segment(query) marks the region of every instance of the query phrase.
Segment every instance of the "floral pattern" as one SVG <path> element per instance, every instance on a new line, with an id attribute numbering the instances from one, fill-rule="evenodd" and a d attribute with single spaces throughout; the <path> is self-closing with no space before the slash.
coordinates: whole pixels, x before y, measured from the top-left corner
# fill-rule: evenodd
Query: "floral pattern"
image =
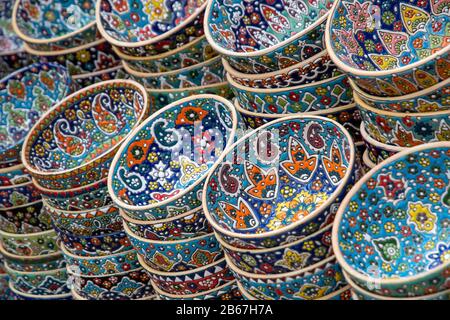
<path id="1" fill-rule="evenodd" d="M 36 233 L 22 234 L 18 234 L 6 233 L 0 230 L 0 240 L 5 251 L 12 254 L 27 257 L 44 255 L 54 253 L 59 250 L 57 243 L 57 236 L 54 230 L 50 230 L 42 232 Z"/>
<path id="2" fill-rule="evenodd" d="M 20 206 L 40 200 L 42 199 L 39 193 L 32 182 L 28 182 L 23 184 L 9 187 L 0 187 L 0 210 L 2 209 Z"/>
<path id="3" fill-rule="evenodd" d="M 160 299 L 165 300 L 221 300 L 225 301 L 236 300 L 242 300 L 242 296 L 235 282 L 231 282 L 208 292 L 208 293 L 199 294 L 192 297 L 186 298 L 182 297 L 178 297 L 175 295 L 167 295 L 162 292 L 158 293 Z"/>
<path id="4" fill-rule="evenodd" d="M 0 210 L 0 230 L 10 233 L 20 234 L 35 233 L 49 230 L 52 228 L 50 215 L 47 209 L 43 207 L 42 201 L 35 202 L 20 206 L 6 209 L 7 210 Z"/>
<path id="5" fill-rule="evenodd" d="M 24 184 L 24 183 L 31 182 L 31 177 L 28 172 L 22 164 L 15 164 L 12 166 L 4 168 L 0 168 L 0 188 L 5 187 Z"/>

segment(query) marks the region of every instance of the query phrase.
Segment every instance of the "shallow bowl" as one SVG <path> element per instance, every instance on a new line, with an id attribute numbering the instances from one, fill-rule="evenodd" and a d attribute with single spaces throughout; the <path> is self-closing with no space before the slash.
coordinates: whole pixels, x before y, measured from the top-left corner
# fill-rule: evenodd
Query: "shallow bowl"
<path id="1" fill-rule="evenodd" d="M 235 281 L 233 281 L 222 285 L 216 288 L 203 292 L 194 294 L 186 295 L 176 295 L 168 293 L 163 291 L 153 284 L 155 288 L 155 291 L 159 296 L 161 300 L 242 300 L 242 296 L 237 286 Z"/>
<path id="2" fill-rule="evenodd" d="M 19 185 L 26 183 L 31 181 L 31 177 L 23 165 L 19 163 L 12 163 L 12 165 L 4 167 L 0 167 L 0 187 L 5 187 Z"/>
<path id="3" fill-rule="evenodd" d="M 42 295 L 28 294 L 18 291 L 10 282 L 9 287 L 9 288 L 14 298 L 13 300 L 37 300 L 42 301 L 47 300 L 72 300 L 72 296 L 71 292 L 67 293 L 56 295 Z"/>
<path id="4" fill-rule="evenodd" d="M 31 257 L 40 256 L 54 253 L 60 250 L 57 245 L 57 236 L 54 230 L 44 231 L 35 233 L 21 234 L 16 234 L 0 231 L 0 239 L 4 250 L 10 253 L 18 256 Z"/>
<path id="5" fill-rule="evenodd" d="M 51 217 L 47 209 L 43 205 L 42 201 L 40 200 L 34 202 L 19 206 L 0 210 L 0 230 L 11 233 L 18 234 L 26 234 L 46 231 L 52 228 L 51 222 Z"/>
<path id="6" fill-rule="evenodd" d="M 367 156 L 372 163 L 377 164 L 396 154 L 406 149 L 403 147 L 393 146 L 379 142 L 371 137 L 366 131 L 363 123 L 361 123 L 360 131 L 367 149 Z"/>
<path id="7" fill-rule="evenodd" d="M 41 200 L 41 196 L 32 181 L 31 181 L 11 186 L 0 186 L 0 210 L 3 211 L 17 207 L 22 206 Z"/>

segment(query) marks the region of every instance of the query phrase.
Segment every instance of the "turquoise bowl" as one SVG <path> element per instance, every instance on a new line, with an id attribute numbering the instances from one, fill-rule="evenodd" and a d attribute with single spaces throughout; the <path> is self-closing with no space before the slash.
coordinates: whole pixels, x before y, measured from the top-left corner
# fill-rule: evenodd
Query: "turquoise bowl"
<path id="1" fill-rule="evenodd" d="M 122 146 L 114 158 L 108 177 L 108 188 L 113 201 L 130 217 L 137 220 L 155 220 L 169 218 L 197 208 L 201 206 L 200 193 L 207 174 L 224 149 L 231 145 L 235 141 L 237 129 L 242 127 L 239 117 L 230 101 L 218 96 L 205 94 L 182 99 L 171 104 L 153 114 L 138 127 Z M 180 149 L 183 143 L 184 139 L 188 139 L 191 148 Z M 202 128 L 197 125 L 201 122 Z"/>
<path id="2" fill-rule="evenodd" d="M 315 1 L 289 1 L 275 0 L 243 3 L 237 0 L 228 1 L 222 0 L 214 0 L 209 2 L 205 16 L 205 34 L 213 49 L 224 55 L 227 60 L 234 68 L 246 73 L 257 73 L 275 71 L 302 61 L 308 58 L 324 49 L 323 35 L 327 19 L 333 0 Z"/>
<path id="3" fill-rule="evenodd" d="M 394 297 L 416 297 L 447 290 L 450 269 L 449 250 L 449 215 L 450 197 L 449 192 L 450 142 L 440 142 L 411 148 L 394 155 L 375 167 L 357 182 L 342 202 L 335 219 L 332 237 L 334 252 L 343 269 L 358 286 L 379 295 Z"/>
<path id="4" fill-rule="evenodd" d="M 303 115 L 289 117 L 271 122 L 249 133 L 235 143 L 224 152 L 209 172 L 202 194 L 204 212 L 210 224 L 223 241 L 234 247 L 251 249 L 276 247 L 302 239 L 330 224 L 339 205 L 347 190 L 353 184 L 355 161 L 355 148 L 351 136 L 343 126 L 332 120 L 321 117 Z"/>
<path id="5" fill-rule="evenodd" d="M 377 164 L 398 153 L 406 149 L 403 147 L 393 146 L 379 142 L 371 137 L 366 131 L 364 127 L 364 123 L 361 123 L 360 131 L 367 149 L 367 155 L 372 163 Z"/>
<path id="6" fill-rule="evenodd" d="M 161 300 L 226 300 L 224 301 L 233 300 L 242 300 L 242 296 L 236 284 L 236 281 L 232 281 L 232 282 L 225 284 L 213 289 L 203 292 L 194 294 L 186 295 L 178 295 L 170 294 L 162 290 L 155 286 L 155 291 L 159 296 Z"/>
<path id="7" fill-rule="evenodd" d="M 448 19 L 448 4 L 444 1 L 424 1 L 415 3 L 398 1 L 387 2 L 378 0 L 356 0 L 352 2 L 336 0 L 328 18 L 325 33 L 326 46 L 332 59 L 340 69 L 347 73 L 361 89 L 373 95 L 380 96 L 399 96 L 416 92 L 434 85 L 450 77 L 449 43 L 450 29 L 450 19 Z"/>
<path id="8" fill-rule="evenodd" d="M 13 165 L 0 168 L 0 187 L 4 187 L 18 185 L 29 182 L 31 181 L 31 177 L 22 164 L 17 164 L 13 163 Z"/>

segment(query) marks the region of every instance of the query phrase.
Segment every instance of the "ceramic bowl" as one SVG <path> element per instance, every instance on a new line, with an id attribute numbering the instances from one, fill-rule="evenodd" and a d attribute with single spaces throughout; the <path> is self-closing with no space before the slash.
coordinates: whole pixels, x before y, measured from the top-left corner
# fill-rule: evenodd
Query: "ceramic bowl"
<path id="1" fill-rule="evenodd" d="M 42 199 L 38 191 L 35 187 L 31 181 L 21 184 L 10 186 L 0 187 L 0 210 L 2 211 L 16 207 L 26 205 Z"/>
<path id="2" fill-rule="evenodd" d="M 36 50 L 30 47 L 28 44 L 24 44 L 24 48 L 30 55 L 38 56 L 40 61 L 58 63 L 66 67 L 72 76 L 90 73 L 114 67 L 120 64 L 120 59 L 112 50 L 111 45 L 107 43 L 104 39 L 101 39 L 76 47 L 64 50 L 56 51 L 48 51 Z"/>
<path id="3" fill-rule="evenodd" d="M 235 82 L 245 87 L 264 89 L 272 89 L 292 87 L 313 83 L 332 78 L 341 74 L 343 74 L 336 67 L 329 57 L 328 53 L 324 50 L 308 59 L 280 70 L 267 73 L 249 74 L 240 72 L 235 69 L 224 59 L 221 59 L 225 70 Z"/>
<path id="4" fill-rule="evenodd" d="M 139 257 L 139 260 L 142 265 L 149 273 L 152 279 L 153 286 L 164 292 L 175 295 L 187 295 L 196 294 L 214 289 L 225 284 L 235 280 L 233 275 L 227 266 L 224 258 L 221 259 L 211 264 L 186 272 L 163 272 L 150 268 L 142 257 Z"/>
<path id="5" fill-rule="evenodd" d="M 450 109 L 450 79 L 446 79 L 430 87 L 420 91 L 410 94 L 394 97 L 380 97 L 368 94 L 362 90 L 351 80 L 349 80 L 353 90 L 356 92 L 361 100 L 368 105 L 376 109 L 388 111 L 408 113 L 407 112 L 415 113 L 436 112 Z"/>
<path id="6" fill-rule="evenodd" d="M 226 257 L 229 268 L 234 272 L 236 278 L 248 293 L 259 300 L 316 300 L 339 290 L 347 285 L 343 277 L 341 269 L 334 256 L 333 256 L 306 268 L 296 270 L 288 273 L 272 275 L 259 275 L 245 272 L 233 265 L 231 261 Z"/>
<path id="7" fill-rule="evenodd" d="M 90 73 L 76 75 L 72 77 L 73 81 L 77 84 L 79 88 L 83 88 L 100 82 L 105 81 L 117 79 L 125 79 L 129 78 L 128 74 L 124 71 L 122 65 L 119 65 L 114 67 L 97 71 Z"/>
<path id="8" fill-rule="evenodd" d="M 182 46 L 164 53 L 152 56 L 144 57 L 138 57 L 127 55 L 114 47 L 113 49 L 118 56 L 127 64 L 129 68 L 135 71 L 149 73 L 159 73 L 182 69 L 188 67 L 207 61 L 218 55 L 218 53 L 212 49 L 205 36 L 202 36 Z"/>
<path id="9" fill-rule="evenodd" d="M 353 93 L 346 75 L 340 75 L 330 79 L 327 79 L 309 84 L 284 88 L 272 89 L 260 89 L 243 86 L 233 80 L 233 78 L 228 74 L 227 79 L 240 105 L 243 108 L 253 112 L 272 114 L 289 114 L 303 112 L 309 112 L 333 108 L 349 104 L 353 102 Z"/>
<path id="10" fill-rule="evenodd" d="M 44 231 L 35 233 L 21 234 L 16 234 L 0 231 L 0 240 L 5 251 L 19 256 L 30 257 L 40 256 L 50 254 L 59 251 L 57 244 L 57 236 L 54 230 Z"/>
<path id="11" fill-rule="evenodd" d="M 393 146 L 379 142 L 371 137 L 366 131 L 363 123 L 361 123 L 360 131 L 364 141 L 365 145 L 367 148 L 367 155 L 372 163 L 377 164 L 394 155 L 406 149 L 403 147 Z"/>
<path id="12" fill-rule="evenodd" d="M 72 290 L 71 293 L 73 297 L 73 300 L 82 300 L 86 301 L 90 299 L 88 299 L 84 298 L 77 293 L 76 291 Z M 155 294 L 143 298 L 137 299 L 133 299 L 136 300 L 159 300 L 159 297 Z"/>
<path id="13" fill-rule="evenodd" d="M 369 152 L 370 151 L 366 150 L 363 155 L 363 166 L 364 174 L 365 174 L 369 171 L 376 166 L 376 163 L 375 163 L 370 159 Z"/>
<path id="14" fill-rule="evenodd" d="M 68 277 L 66 268 L 45 271 L 29 272 L 25 272 L 12 269 L 6 262 L 5 267 L 10 277 L 10 281 L 13 287 L 18 291 L 22 293 L 36 295 L 56 295 L 69 293 L 70 291 L 67 285 L 67 281 Z"/>
<path id="15" fill-rule="evenodd" d="M 13 300 L 17 301 L 28 300 L 45 301 L 56 300 L 72 300 L 72 295 L 71 293 L 67 293 L 56 295 L 40 295 L 28 294 L 18 291 L 10 282 L 9 287 L 10 291 L 13 297 L 12 301 Z"/>
<path id="16" fill-rule="evenodd" d="M 194 294 L 186 295 L 178 295 L 170 294 L 164 291 L 163 291 L 153 284 L 156 292 L 159 296 L 161 300 L 242 300 L 242 296 L 236 284 L 236 281 L 233 281 L 222 285 L 216 288 L 203 292 Z"/>
<path id="17" fill-rule="evenodd" d="M 448 224 L 450 218 L 449 209 L 449 179 L 448 170 L 450 162 L 450 142 L 441 142 L 415 147 L 401 152 L 391 157 L 375 167 L 357 182 L 342 202 L 335 219 L 332 236 L 333 249 L 340 264 L 354 282 L 364 289 L 383 296 L 399 297 L 420 296 L 446 290 L 448 286 L 450 263 L 447 256 L 449 239 Z"/>
<path id="18" fill-rule="evenodd" d="M 106 177 L 114 154 L 122 142 L 146 115 L 147 103 L 147 95 L 144 88 L 139 84 L 130 80 L 111 80 L 92 85 L 70 95 L 46 113 L 32 128 L 24 144 L 22 152 L 22 162 L 39 185 L 49 189 L 64 190 L 87 185 Z"/>
<path id="19" fill-rule="evenodd" d="M 58 64 L 36 63 L 16 71 L 4 78 L 0 80 L 0 103 L 2 119 L 0 122 L 0 162 L 20 160 L 20 151 L 24 140 L 31 128 L 47 110 L 57 103 L 72 91 L 72 86 L 70 76 L 67 70 Z"/>
<path id="20" fill-rule="evenodd" d="M 20 234 L 26 234 L 40 232 L 50 230 L 52 227 L 51 217 L 47 209 L 43 207 L 43 202 L 41 200 L 20 206 L 0 210 L 0 230 L 11 233 Z"/>
<path id="21" fill-rule="evenodd" d="M 132 79 L 142 84 L 149 89 L 181 89 L 185 88 L 210 85 L 222 82 L 225 80 L 225 73 L 220 56 L 218 56 L 206 61 L 181 69 L 159 73 L 150 73 L 134 71 L 134 70 L 130 68 L 127 62 L 123 61 L 124 69 L 130 74 Z"/>
<path id="22" fill-rule="evenodd" d="M 286 273 L 307 267 L 333 255 L 331 244 L 331 225 L 326 227 L 303 239 L 281 246 L 268 249 L 243 249 L 230 246 L 217 235 L 217 239 L 230 260 L 238 268 L 246 272 L 257 274 L 275 274 Z"/>
<path id="23" fill-rule="evenodd" d="M 95 23 L 95 0 L 90 0 L 52 1 L 34 0 L 30 1 L 24 0 L 19 0 L 15 2 L 12 18 L 12 25 L 15 32 L 20 38 L 28 43 L 33 49 L 40 50 L 57 51 L 81 45 L 95 40 L 97 35 Z"/>
<path id="24" fill-rule="evenodd" d="M 205 215 L 214 229 L 226 243 L 239 248 L 271 248 L 296 241 L 314 233 L 332 222 L 334 215 L 346 191 L 353 183 L 355 159 L 355 148 L 351 136 L 343 126 L 332 120 L 321 117 L 305 116 L 293 116 L 274 121 L 247 134 L 223 153 L 209 173 L 202 193 L 202 201 Z"/>
<path id="25" fill-rule="evenodd" d="M 31 177 L 23 165 L 19 163 L 15 165 L 13 162 L 13 165 L 2 168 L 0 168 L 0 187 L 5 187 L 19 185 L 26 183 L 31 181 Z"/>
<path id="26" fill-rule="evenodd" d="M 1 44 L 0 46 L 0 79 L 5 77 L 17 70 L 25 67 L 38 61 L 38 57 L 30 55 L 22 49 L 18 51 L 14 52 L 9 52 L 1 51 Z M 3 31 L 0 26 L 0 35 L 2 31 Z M 1 18 L 0 21 L 1 24 Z"/>
<path id="27" fill-rule="evenodd" d="M 356 104 L 360 110 L 362 119 L 366 132 L 374 139 L 385 144 L 403 147 L 411 147 L 426 143 L 440 141 L 450 141 L 450 110 L 436 112 L 418 113 L 404 113 L 378 110 L 364 103 L 355 92 L 354 96 Z"/>
<path id="28" fill-rule="evenodd" d="M 68 269 L 73 273 L 89 276 L 94 276 L 109 275 L 121 273 L 136 269 L 140 267 L 136 251 L 134 249 L 109 255 L 99 256 L 80 256 L 72 254 L 69 250 L 65 248 L 64 244 L 60 244 L 62 252 L 67 263 Z"/>
<path id="29" fill-rule="evenodd" d="M 29 272 L 38 272 L 51 270 L 65 268 L 66 266 L 66 262 L 61 252 L 57 252 L 40 256 L 28 257 L 21 256 L 7 252 L 0 243 L 0 255 L 2 255 L 4 260 L 2 261 L 6 261 L 11 268 L 18 271 Z"/>
<path id="30" fill-rule="evenodd" d="M 143 267 L 117 274 L 92 276 L 87 276 L 70 273 L 74 291 L 83 298 L 90 300 L 133 300 L 140 299 L 154 295 L 155 293 L 151 284 L 150 276 L 146 270 Z"/>
<path id="31" fill-rule="evenodd" d="M 113 201 L 130 217 L 137 220 L 155 220 L 168 218 L 195 209 L 201 205 L 200 194 L 207 173 L 223 150 L 234 142 L 240 119 L 231 102 L 219 96 L 205 94 L 182 99 L 170 104 L 157 112 L 143 122 L 132 134 L 121 147 L 114 159 L 108 177 L 108 188 Z M 191 149 L 184 145 L 188 140 Z"/>
<path id="32" fill-rule="evenodd" d="M 112 200 L 109 195 L 107 188 L 107 177 L 98 181 L 85 186 L 80 187 L 67 190 L 54 190 L 42 187 L 34 179 L 34 184 L 39 191 L 42 197 L 48 205 L 56 209 L 70 211 L 81 211 L 103 207 L 112 204 Z"/>
<path id="33" fill-rule="evenodd" d="M 333 1 L 329 0 L 319 1 L 261 1 L 257 3 L 248 2 L 244 3 L 237 0 L 230 1 L 220 0 L 209 1 L 205 17 L 205 35 L 215 50 L 224 55 L 233 67 L 243 72 L 250 73 L 257 73 L 275 71 L 304 60 L 325 48 L 323 41 L 323 34 L 328 13 Z"/>
<path id="34" fill-rule="evenodd" d="M 119 210 L 115 205 L 110 205 L 96 209 L 90 209 L 82 211 L 69 211 L 56 209 L 51 207 L 46 203 L 46 207 L 51 216 L 52 222 L 58 229 L 77 236 L 89 236 L 96 235 L 100 233 L 114 233 L 122 230 L 122 219 L 119 214 Z"/>
<path id="35" fill-rule="evenodd" d="M 185 44 L 203 35 L 203 15 L 206 4 L 204 0 L 183 3 L 166 1 L 152 3 L 121 1 L 112 3 L 106 0 L 99 0 L 96 6 L 96 19 L 97 25 L 102 36 L 119 50 L 125 54 L 135 56 L 143 57 L 168 51 Z"/>
<path id="36" fill-rule="evenodd" d="M 217 240 L 213 233 L 187 239 L 168 241 L 160 241 L 150 240 L 139 237 L 132 233 L 126 225 L 123 226 L 133 246 L 143 258 L 148 266 L 153 269 L 164 272 L 175 272 L 188 271 L 208 265 L 223 258 L 223 253 Z"/>
<path id="37" fill-rule="evenodd" d="M 446 3 L 441 1 L 426 2 L 415 4 L 398 1 L 393 1 L 387 4 L 376 1 L 357 0 L 351 3 L 340 0 L 334 2 L 325 31 L 325 39 L 327 48 L 331 57 L 338 67 L 348 74 L 362 90 L 377 96 L 398 96 L 412 93 L 431 86 L 450 77 L 450 69 L 448 32 L 450 21 L 448 17 L 448 7 Z"/>
<path id="38" fill-rule="evenodd" d="M 121 214 L 123 221 L 128 227 L 132 233 L 138 236 L 149 240 L 166 241 L 181 240 L 205 235 L 212 232 L 212 228 L 207 221 L 201 207 L 196 209 L 195 209 L 171 218 L 151 221 L 143 221 L 130 218 L 125 212 L 121 211 Z"/>

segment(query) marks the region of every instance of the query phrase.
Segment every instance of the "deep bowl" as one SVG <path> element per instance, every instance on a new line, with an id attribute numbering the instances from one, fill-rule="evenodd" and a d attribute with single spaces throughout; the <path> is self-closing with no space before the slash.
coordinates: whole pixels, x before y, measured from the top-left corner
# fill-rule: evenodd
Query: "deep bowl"
<path id="1" fill-rule="evenodd" d="M 396 154 L 406 149 L 403 147 L 393 146 L 379 142 L 371 137 L 366 131 L 363 123 L 361 123 L 360 131 L 367 149 L 367 155 L 372 163 L 378 164 L 379 163 Z"/>
<path id="2" fill-rule="evenodd" d="M 160 289 L 152 282 L 154 286 L 156 292 L 159 296 L 161 300 L 242 300 L 242 296 L 236 284 L 236 281 L 233 281 L 222 285 L 216 288 L 203 292 L 194 294 L 184 295 L 177 295 L 168 293 Z"/>
<path id="3" fill-rule="evenodd" d="M 32 181 L 12 186 L 0 186 L 0 210 L 3 211 L 7 209 L 11 209 L 15 207 L 21 206 L 41 200 L 41 197 L 38 191 L 34 185 Z"/>
<path id="4" fill-rule="evenodd" d="M 131 218 L 139 220 L 155 220 L 168 218 L 195 209 L 201 205 L 200 194 L 207 173 L 223 150 L 234 142 L 240 120 L 231 102 L 221 97 L 213 95 L 197 95 L 190 98 L 185 98 L 175 102 L 160 110 L 144 121 L 131 135 L 121 147 L 114 159 L 108 177 L 108 189 L 113 200 Z M 202 128 L 198 127 L 201 121 Z"/>
<path id="5" fill-rule="evenodd" d="M 306 115 L 289 117 L 271 122 L 247 134 L 224 152 L 209 172 L 202 194 L 203 207 L 208 221 L 225 242 L 235 247 L 246 248 L 271 248 L 302 239 L 331 223 L 340 202 L 353 180 L 355 161 L 355 148 L 351 136 L 343 126 L 327 118 Z"/>
<path id="6" fill-rule="evenodd" d="M 12 161 L 16 161 L 20 159 L 20 152 L 22 144 L 33 125 L 39 120 L 42 115 L 72 91 L 72 83 L 68 71 L 63 67 L 57 64 L 41 63 L 35 63 L 12 73 L 0 80 L 0 105 L 1 109 L 0 118 L 0 162 Z"/>
<path id="7" fill-rule="evenodd" d="M 215 50 L 224 55 L 233 67 L 243 72 L 250 73 L 255 73 L 275 71 L 304 60 L 324 49 L 323 34 L 328 13 L 333 1 L 329 0 L 319 1 L 261 1 L 257 3 L 249 2 L 243 3 L 237 0 L 230 1 L 220 0 L 209 1 L 205 17 L 205 35 Z"/>
<path id="8" fill-rule="evenodd" d="M 335 219 L 333 231 L 333 249 L 340 264 L 354 282 L 364 289 L 383 296 L 397 297 L 420 296 L 446 290 L 448 286 L 450 263 L 448 256 L 448 245 L 449 241 L 448 224 L 450 220 L 449 207 L 449 188 L 450 142 L 441 142 L 411 148 L 394 155 L 375 167 L 357 182 L 342 202 Z"/>
<path id="9" fill-rule="evenodd" d="M 42 201 L 39 200 L 34 202 L 19 206 L 0 210 L 0 230 L 11 233 L 18 234 L 28 234 L 50 230 L 52 226 L 51 216 L 48 211 L 43 205 Z"/>
<path id="10" fill-rule="evenodd" d="M 337 0 L 331 10 L 325 32 L 325 39 L 327 48 L 332 59 L 336 65 L 350 76 L 360 88 L 369 93 L 379 96 L 400 96 L 424 89 L 450 77 L 449 43 L 448 39 L 449 33 L 448 5 L 440 1 L 423 1 L 414 5 L 410 3 L 395 1 L 387 3 L 371 0 L 356 0 L 351 3 L 346 1 Z"/>
<path id="11" fill-rule="evenodd" d="M 24 184 L 31 181 L 31 177 L 25 168 L 22 164 L 19 163 L 4 167 L 0 167 L 0 187 L 5 187 Z"/>
<path id="12" fill-rule="evenodd" d="M 99 83 L 83 89 L 69 96 L 46 113 L 34 126 L 27 137 L 22 150 L 22 162 L 36 181 L 42 186 L 49 189 L 64 190 L 87 185 L 106 177 L 114 154 L 122 142 L 146 115 L 147 105 L 147 95 L 145 89 L 139 84 L 130 80 L 112 80 Z"/>
<path id="13" fill-rule="evenodd" d="M 35 233 L 21 234 L 16 234 L 0 231 L 0 239 L 4 250 L 9 253 L 19 256 L 28 257 L 33 257 L 51 254 L 59 251 L 57 243 L 57 236 L 55 230 L 44 231 Z"/>

